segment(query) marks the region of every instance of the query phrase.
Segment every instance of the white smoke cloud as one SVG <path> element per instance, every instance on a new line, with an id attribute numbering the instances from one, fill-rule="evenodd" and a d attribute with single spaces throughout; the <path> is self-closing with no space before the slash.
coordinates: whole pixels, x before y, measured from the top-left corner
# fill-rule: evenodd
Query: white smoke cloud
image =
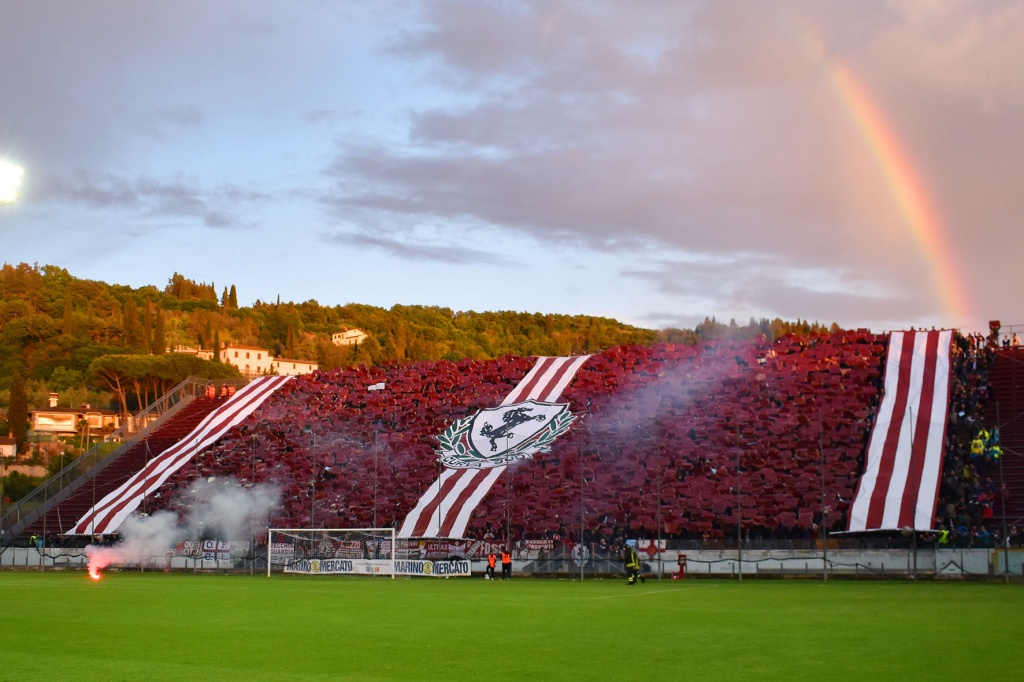
<path id="1" fill-rule="evenodd" d="M 654 380 L 611 395 L 601 407 L 600 415 L 590 424 L 584 426 L 598 439 L 616 438 L 623 433 L 641 433 L 649 430 L 666 414 L 678 414 L 687 411 L 695 400 L 704 400 L 721 383 L 722 379 L 735 371 L 738 360 L 753 361 L 748 347 L 738 346 L 727 346 L 727 350 L 702 350 L 700 355 L 677 364 L 667 363 L 659 370 L 659 375 Z M 727 353 L 724 358 L 713 357 L 716 352 Z M 755 347 L 752 341 L 749 347 Z"/>
<path id="2" fill-rule="evenodd" d="M 234 479 L 223 480 L 219 479 L 212 481 L 196 481 L 185 495 L 195 503 L 185 519 L 190 538 L 202 535 L 213 536 L 223 539 L 246 539 L 265 524 L 266 515 L 279 502 L 280 492 L 277 487 L 265 485 L 256 486 L 252 489 L 244 488 Z"/>
<path id="3" fill-rule="evenodd" d="M 182 497 L 188 504 L 182 523 L 176 513 L 169 511 L 160 511 L 150 515 L 135 513 L 120 526 L 121 541 L 110 547 L 88 545 L 85 551 L 89 559 L 89 573 L 94 579 L 99 577 L 99 571 L 113 564 L 145 564 L 173 549 L 183 539 L 209 537 L 225 540 L 246 540 L 264 526 L 271 511 L 280 502 L 280 491 L 275 485 L 263 484 L 248 489 L 233 478 L 194 482 Z"/>

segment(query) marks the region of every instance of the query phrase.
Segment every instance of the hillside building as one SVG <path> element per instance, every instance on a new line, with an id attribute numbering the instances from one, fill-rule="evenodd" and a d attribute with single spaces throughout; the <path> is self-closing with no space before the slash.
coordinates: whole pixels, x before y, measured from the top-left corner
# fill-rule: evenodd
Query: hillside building
<path id="1" fill-rule="evenodd" d="M 291 376 L 312 373 L 318 369 L 318 363 L 309 361 L 282 358 L 278 357 L 273 359 L 272 363 L 273 373 L 282 376 Z"/>
<path id="2" fill-rule="evenodd" d="M 225 344 L 220 351 L 219 358 L 221 362 L 232 365 L 238 369 L 243 376 L 250 379 L 254 377 L 271 373 L 273 359 L 269 349 L 251 346 Z"/>
<path id="3" fill-rule="evenodd" d="M 333 344 L 337 346 L 355 345 L 363 342 L 369 336 L 360 329 L 343 329 L 340 331 L 333 333 L 331 339 Z"/>
<path id="4" fill-rule="evenodd" d="M 95 408 L 87 404 L 77 407 L 58 407 L 58 393 L 49 393 L 49 407 L 42 409 L 30 410 L 31 430 L 38 434 L 77 434 L 83 425 L 94 435 L 112 432 L 121 426 L 119 413 L 112 410 Z"/>

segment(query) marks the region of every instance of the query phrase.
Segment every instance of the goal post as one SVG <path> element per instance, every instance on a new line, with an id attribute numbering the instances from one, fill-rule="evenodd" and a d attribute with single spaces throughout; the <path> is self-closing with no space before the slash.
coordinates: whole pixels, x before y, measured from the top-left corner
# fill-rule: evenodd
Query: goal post
<path id="1" fill-rule="evenodd" d="M 269 528 L 267 540 L 267 577 L 273 572 L 318 575 L 342 575 L 385 576 L 396 577 L 396 531 L 392 528 L 287 529 L 283 528 Z"/>

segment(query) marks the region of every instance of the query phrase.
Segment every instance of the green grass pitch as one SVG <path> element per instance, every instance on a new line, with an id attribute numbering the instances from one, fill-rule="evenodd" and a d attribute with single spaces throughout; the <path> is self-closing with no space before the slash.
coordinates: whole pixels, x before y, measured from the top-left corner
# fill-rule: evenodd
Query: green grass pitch
<path id="1" fill-rule="evenodd" d="M 588 581 L 516 579 L 506 583 L 472 579 L 400 579 L 287 576 L 240 576 L 110 572 L 94 583 L 82 572 L 2 572 L 0 578 L 3 629 L 0 680 L 456 680 L 935 680 L 1020 679 L 1024 674 L 1024 586 L 988 583 L 768 580 L 738 582 L 722 580 L 652 581 L 628 587 L 621 579 Z"/>

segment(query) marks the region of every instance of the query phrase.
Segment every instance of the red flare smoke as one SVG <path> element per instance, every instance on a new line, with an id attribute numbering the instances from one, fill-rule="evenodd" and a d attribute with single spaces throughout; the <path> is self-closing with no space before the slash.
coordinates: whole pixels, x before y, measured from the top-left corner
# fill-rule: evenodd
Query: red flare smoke
<path id="1" fill-rule="evenodd" d="M 88 566 L 89 577 L 98 582 L 102 576 L 100 570 L 105 568 L 115 561 L 117 555 L 111 549 L 98 547 L 90 545 L 86 547 L 85 553 L 89 557 Z"/>

